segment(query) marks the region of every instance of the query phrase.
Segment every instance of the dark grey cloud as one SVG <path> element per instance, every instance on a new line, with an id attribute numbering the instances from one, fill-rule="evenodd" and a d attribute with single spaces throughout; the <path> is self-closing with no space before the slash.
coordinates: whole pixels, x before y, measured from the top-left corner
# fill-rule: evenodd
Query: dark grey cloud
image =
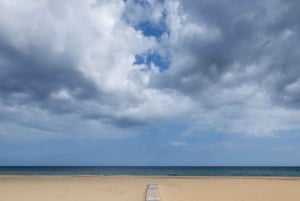
<path id="1" fill-rule="evenodd" d="M 80 101 L 98 98 L 100 93 L 93 81 L 87 78 L 75 68 L 76 64 L 76 60 L 70 55 L 64 54 L 54 55 L 45 47 L 37 48 L 29 46 L 26 52 L 19 51 L 8 45 L 2 40 L 0 40 L 0 57 L 3 62 L 0 65 L 0 93 L 2 98 L 8 105 L 19 104 L 26 104 L 43 108 L 50 111 L 58 114 L 72 112 L 78 110 L 78 106 L 69 101 L 56 100 L 51 96 L 59 90 L 67 90 L 76 101 Z"/>
<path id="2" fill-rule="evenodd" d="M 34 98 L 41 99 L 45 99 L 54 91 L 62 88 L 66 88 L 77 93 L 73 94 L 79 98 L 87 98 L 95 95 L 97 90 L 92 81 L 84 77 L 78 70 L 74 68 L 75 65 L 74 60 L 67 55 L 63 54 L 52 57 L 51 53 L 42 48 L 36 49 L 30 49 L 28 53 L 21 52 L 7 46 L 3 46 L 3 41 L 0 41 L 1 46 L 1 58 L 5 61 L 1 66 L 1 92 L 5 93 L 22 92 L 29 93 Z"/>
<path id="3" fill-rule="evenodd" d="M 208 87 L 213 86 L 220 88 L 230 88 L 247 83 L 260 85 L 268 94 L 275 104 L 281 104 L 290 107 L 297 106 L 300 96 L 300 90 L 287 90 L 288 86 L 297 82 L 300 75 L 299 38 L 299 2 L 295 1 L 237 1 L 233 0 L 229 1 L 215 0 L 187 1 L 180 1 L 179 11 L 185 15 L 186 21 L 182 20 L 181 29 L 176 30 L 171 28 L 171 33 L 170 40 L 172 40 L 172 33 L 176 41 L 171 47 L 173 66 L 174 69 L 169 72 L 160 79 L 155 79 L 154 84 L 160 87 L 165 87 L 179 89 L 182 93 L 197 96 L 202 94 Z M 189 24 L 204 30 L 203 32 L 196 33 L 197 30 L 183 31 L 188 28 Z M 231 73 L 233 75 L 230 82 L 224 83 L 224 76 Z M 254 73 L 247 73 L 252 68 Z M 187 58 L 187 62 L 181 61 Z"/>

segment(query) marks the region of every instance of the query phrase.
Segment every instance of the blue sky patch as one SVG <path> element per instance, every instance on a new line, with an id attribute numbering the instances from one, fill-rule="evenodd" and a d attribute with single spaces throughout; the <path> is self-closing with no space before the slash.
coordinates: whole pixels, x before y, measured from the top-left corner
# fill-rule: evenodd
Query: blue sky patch
<path id="1" fill-rule="evenodd" d="M 142 31 L 143 35 L 147 36 L 148 37 L 152 36 L 159 39 L 165 32 L 166 34 L 166 27 L 163 22 L 163 24 L 157 24 L 153 23 L 150 21 L 146 21 L 141 23 L 136 26 L 135 27 L 136 30 L 138 30 Z"/>
<path id="2" fill-rule="evenodd" d="M 168 31 L 166 23 L 166 12 L 167 11 L 163 10 L 162 11 L 160 19 L 155 20 L 151 18 L 153 10 L 153 5 L 150 5 L 148 1 L 144 0 L 134 0 L 134 4 L 135 6 L 129 8 L 125 11 L 124 16 L 125 21 L 130 24 L 137 30 L 141 31 L 144 35 L 148 37 L 152 36 L 158 39 L 165 33 Z M 143 13 L 144 11 L 144 17 L 139 21 L 132 20 L 132 16 L 135 16 L 135 13 L 137 13 L 141 12 L 141 8 Z M 156 2 L 157 4 L 163 7 L 164 1 L 165 0 L 160 0 Z"/>
<path id="3" fill-rule="evenodd" d="M 151 64 L 152 63 L 161 69 L 159 70 L 162 71 L 163 71 L 169 68 L 170 64 L 170 62 L 168 58 L 165 58 L 154 52 L 155 53 L 151 53 L 145 54 L 135 55 L 135 60 L 133 64 L 136 65 L 146 64 L 149 68 Z"/>

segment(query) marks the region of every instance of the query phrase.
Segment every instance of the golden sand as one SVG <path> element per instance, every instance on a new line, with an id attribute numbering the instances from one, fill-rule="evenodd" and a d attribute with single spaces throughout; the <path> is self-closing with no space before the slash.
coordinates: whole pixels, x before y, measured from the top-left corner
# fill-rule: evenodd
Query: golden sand
<path id="1" fill-rule="evenodd" d="M 278 178 L 228 177 L 150 177 L 128 176 L 0 176 L 0 201 L 143 201 L 145 195 L 146 185 L 150 183 L 158 183 L 162 201 L 259 201 L 300 201 L 300 178 Z"/>

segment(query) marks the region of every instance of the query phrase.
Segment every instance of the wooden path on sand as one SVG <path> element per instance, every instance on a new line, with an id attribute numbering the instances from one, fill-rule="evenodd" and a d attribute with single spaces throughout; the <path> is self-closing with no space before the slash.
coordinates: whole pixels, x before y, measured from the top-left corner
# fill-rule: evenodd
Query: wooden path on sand
<path id="1" fill-rule="evenodd" d="M 158 185 L 156 184 L 148 184 L 146 192 L 145 201 L 161 201 L 160 194 L 159 195 Z"/>

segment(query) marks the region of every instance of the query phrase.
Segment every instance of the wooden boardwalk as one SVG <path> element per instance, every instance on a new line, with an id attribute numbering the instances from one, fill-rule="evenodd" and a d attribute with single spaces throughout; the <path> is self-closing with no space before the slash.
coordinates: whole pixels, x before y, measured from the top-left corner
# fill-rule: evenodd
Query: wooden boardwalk
<path id="1" fill-rule="evenodd" d="M 148 184 L 146 192 L 145 201 L 161 201 L 160 194 L 159 195 L 158 185 L 156 184 Z"/>

